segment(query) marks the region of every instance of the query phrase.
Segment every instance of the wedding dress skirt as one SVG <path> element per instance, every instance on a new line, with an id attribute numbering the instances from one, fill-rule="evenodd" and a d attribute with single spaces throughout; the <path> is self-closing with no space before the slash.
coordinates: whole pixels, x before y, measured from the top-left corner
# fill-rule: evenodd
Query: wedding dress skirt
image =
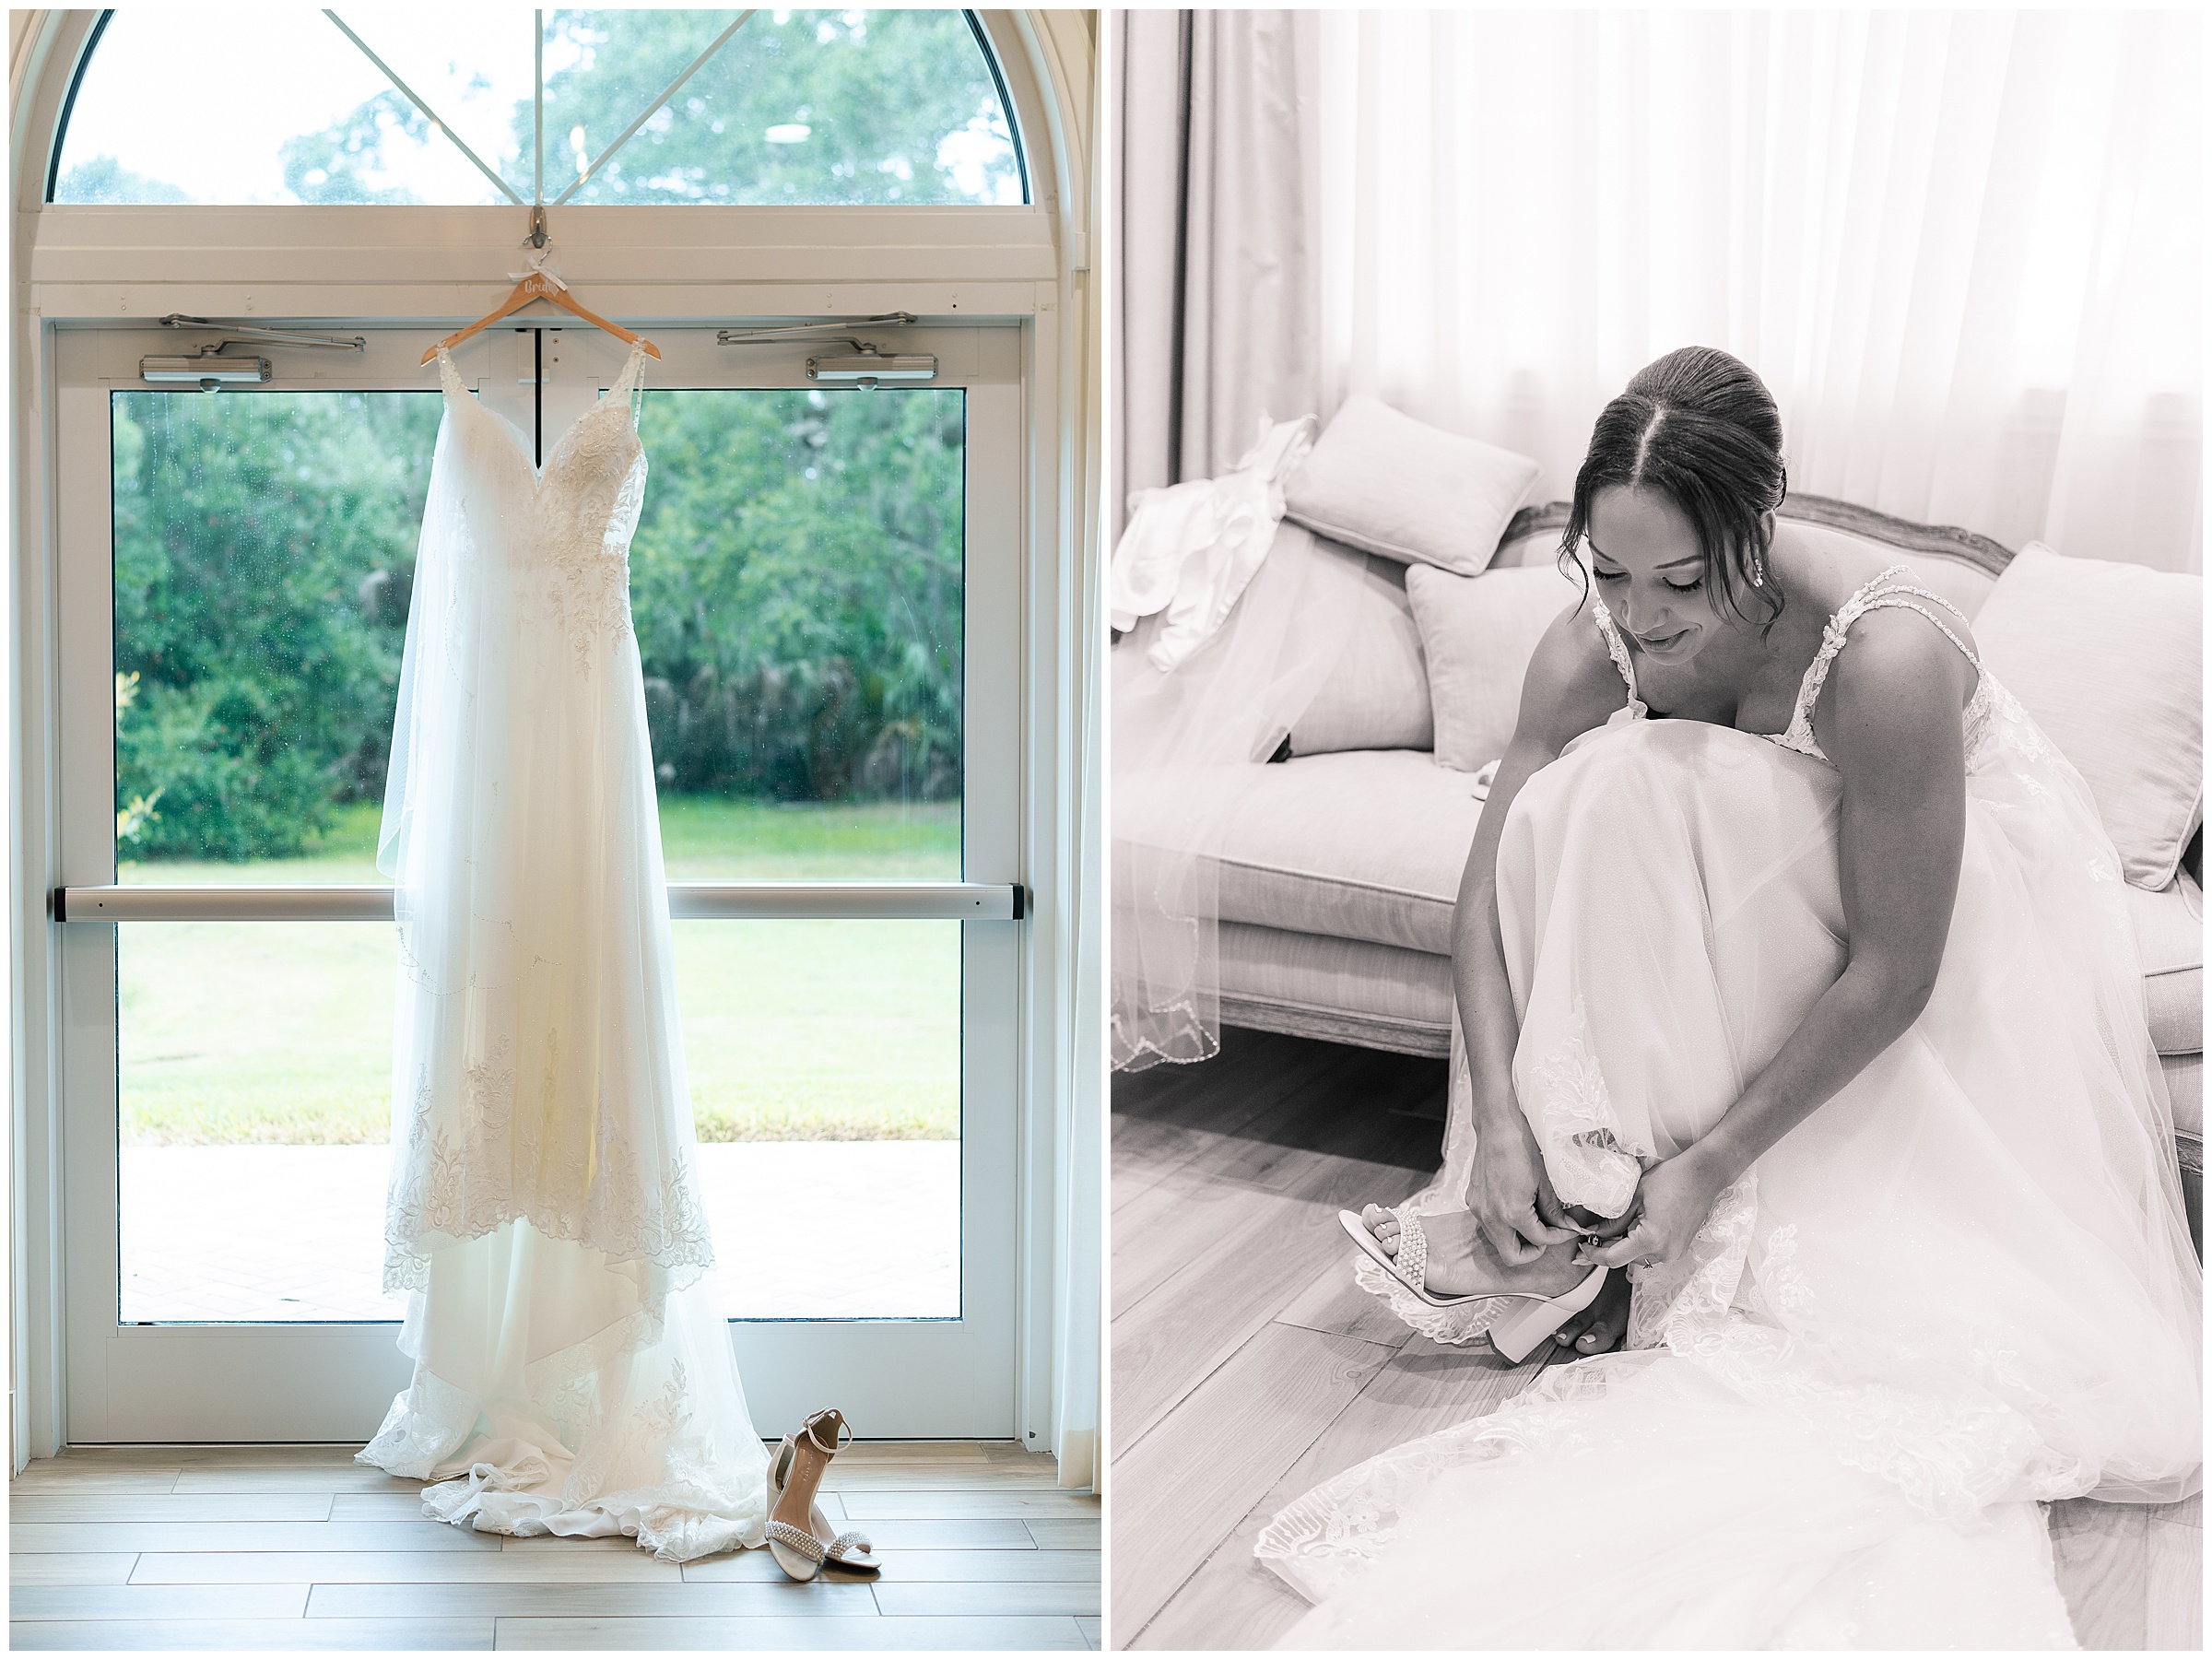
<path id="1" fill-rule="evenodd" d="M 627 560 L 647 472 L 629 404 L 642 356 L 636 350 L 612 390 L 570 429 L 539 473 L 512 427 L 472 398 L 441 353 L 447 405 L 434 459 L 408 627 L 379 862 L 395 879 L 401 947 L 384 1286 L 410 1295 L 400 1343 L 415 1372 L 359 1461 L 429 1480 L 424 1513 L 486 1531 L 627 1536 L 677 1561 L 765 1540 L 767 1457 L 748 1415 L 714 1288 L 682 1051 L 641 667 L 629 618 Z"/>
<path id="2" fill-rule="evenodd" d="M 1966 842 L 1949 938 L 1934 994 L 1910 1030 L 1724 1192 L 1684 1257 L 1631 1277 L 1627 1349 L 1556 1367 L 1501 1411 L 1382 1454 L 1305 1495 L 1265 1530 L 1257 1553 L 1313 1603 L 1289 1646 L 2072 1646 L 2038 1501 L 2086 1494 L 2119 1501 L 2173 1501 L 2199 1489 L 2201 1274 L 2183 1220 L 2169 1107 L 2152 1048 L 2117 859 L 2080 778 L 1987 675 L 1968 712 Z M 1511 807 L 1498 860 L 1500 928 L 1521 1030 L 1513 1082 L 1561 1199 L 1620 1215 L 1642 1168 L 1702 1136 L 1777 1051 L 1847 958 L 1837 848 L 1840 780 L 1823 760 L 1710 724 L 1625 718 L 1627 711 L 1533 777 Z M 1464 1057 L 1456 1053 L 1446 1168 L 1419 1207 L 1460 1208 L 1474 1148 Z M 1447 1343 L 1471 1335 L 1400 1294 L 1397 1304 Z"/>

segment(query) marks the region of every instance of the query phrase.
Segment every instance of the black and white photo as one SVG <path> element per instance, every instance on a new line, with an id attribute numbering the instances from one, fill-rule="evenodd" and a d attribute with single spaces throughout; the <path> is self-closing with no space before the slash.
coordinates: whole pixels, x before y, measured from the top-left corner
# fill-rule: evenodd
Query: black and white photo
<path id="1" fill-rule="evenodd" d="M 2201 19 L 2183 12 L 1482 11 L 1126 12 L 1110 18 L 1109 100 L 1118 124 L 1112 589 L 1112 1642 L 1144 1649 L 2198 1647 L 2201 1641 L 2202 452 Z"/>

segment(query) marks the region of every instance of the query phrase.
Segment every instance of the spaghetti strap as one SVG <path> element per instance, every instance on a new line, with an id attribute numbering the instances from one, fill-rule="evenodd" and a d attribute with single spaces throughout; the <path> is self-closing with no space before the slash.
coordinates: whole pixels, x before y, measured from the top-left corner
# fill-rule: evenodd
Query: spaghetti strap
<path id="1" fill-rule="evenodd" d="M 618 390 L 627 393 L 635 389 L 639 382 L 645 357 L 644 346 L 641 340 L 632 344 L 628 359 L 609 390 L 610 394 Z"/>
<path id="2" fill-rule="evenodd" d="M 1908 608 L 1919 613 L 1939 630 L 1978 670 L 1981 666 L 1977 653 L 1940 617 L 1906 595 L 1919 595 L 1943 606 L 1959 618 L 1962 625 L 1966 619 L 1948 601 L 1929 590 L 1906 584 L 1895 584 L 1869 595 L 1854 616 L 1880 608 Z"/>
<path id="3" fill-rule="evenodd" d="M 1773 742 L 1794 751 L 1827 760 L 1813 734 L 1812 712 L 1834 660 L 1847 642 L 1850 627 L 1868 611 L 1884 608 L 1908 608 L 1920 614 L 1939 630 L 1981 674 L 1979 656 L 1955 630 L 1919 599 L 1929 600 L 1949 611 L 1965 626 L 1966 618 L 1950 600 L 1909 580 L 1915 574 L 1910 566 L 1900 564 L 1886 569 L 1852 594 L 1825 625 L 1820 647 L 1802 680 L 1789 726 L 1783 733 L 1767 735 Z"/>
<path id="4" fill-rule="evenodd" d="M 448 347 L 441 343 L 436 349 L 436 359 L 439 365 L 441 386 L 450 398 L 466 395 L 466 384 L 460 375 Z"/>
<path id="5" fill-rule="evenodd" d="M 605 395 L 608 402 L 616 401 L 618 395 L 629 404 L 631 424 L 634 430 L 641 417 L 642 385 L 642 369 L 646 357 L 643 340 L 633 342 L 627 362 Z"/>
<path id="6" fill-rule="evenodd" d="M 1640 698 L 1630 655 L 1616 623 L 1601 598 L 1593 592 L 1594 618 L 1611 659 L 1623 678 L 1628 693 L 1627 712 L 1631 719 L 1642 719 L 1648 716 L 1648 707 Z"/>

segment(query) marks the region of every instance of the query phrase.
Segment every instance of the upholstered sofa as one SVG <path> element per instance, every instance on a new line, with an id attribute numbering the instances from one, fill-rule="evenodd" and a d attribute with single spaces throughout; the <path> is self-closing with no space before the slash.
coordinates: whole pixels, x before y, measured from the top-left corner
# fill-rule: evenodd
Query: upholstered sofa
<path id="1" fill-rule="evenodd" d="M 1323 691 L 1300 724 L 1338 729 L 1304 744 L 1296 726 L 1271 765 L 1251 767 L 1218 842 L 1219 972 L 1224 1023 L 1423 1055 L 1447 1055 L 1451 1030 L 1449 950 L 1453 903 L 1486 791 L 1465 764 L 1503 746 L 1534 634 L 1492 655 L 1470 709 L 1412 708 L 1430 689 L 1418 659 L 1423 635 L 1414 601 L 1436 583 L 1541 583 L 1516 569 L 1553 563 L 1568 508 L 1556 502 L 1514 512 L 1482 575 L 1452 575 L 1315 538 L 1317 556 L 1363 563 L 1361 598 L 1336 679 L 1359 684 Z M 2179 866 L 2157 891 L 2132 883 L 2125 889 L 2141 951 L 2151 1031 L 2171 1092 L 2193 1231 L 2201 1230 L 2203 931 L 2201 795 L 2193 818 L 2170 828 Z M 1783 514 L 1801 534 L 1867 544 L 1891 562 L 1906 561 L 1972 619 L 1984 610 L 2014 555 L 1991 539 L 1954 529 L 1919 525 L 1823 498 L 1791 497 Z M 1378 694 L 1397 699 L 1399 719 L 1379 723 L 1391 748 L 1345 748 L 1346 699 L 1372 700 Z M 1440 722 L 1464 726 L 1470 714 L 1489 736 L 1453 736 L 1462 766 L 1440 765 Z M 2202 780 L 2201 735 L 2196 753 L 2173 756 L 2177 778 Z M 2031 713 L 2045 721 L 2034 688 L 2014 686 Z M 1294 541 L 1313 532 L 1286 520 L 1277 536 Z M 2196 650 L 2192 619 L 2175 659 Z M 2099 798 L 2110 827 L 2125 806 Z M 1983 648 L 2007 683 L 1994 644 Z M 2186 668 L 2192 705 L 2199 670 Z"/>

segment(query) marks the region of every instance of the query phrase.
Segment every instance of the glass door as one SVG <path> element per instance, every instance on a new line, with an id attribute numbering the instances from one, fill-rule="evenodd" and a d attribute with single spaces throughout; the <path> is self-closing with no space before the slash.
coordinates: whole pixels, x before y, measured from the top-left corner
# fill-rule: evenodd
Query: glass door
<path id="1" fill-rule="evenodd" d="M 755 1416 L 765 1430 L 834 1400 L 870 1435 L 1006 1437 L 1014 1433 L 1015 1012 L 1020 903 L 1016 853 L 1020 335 L 1014 329 L 906 327 L 884 349 L 936 360 L 928 381 L 868 389 L 810 378 L 807 359 L 852 349 L 834 338 L 726 345 L 720 330 L 658 330 L 638 420 L 650 467 L 629 577 L 668 878 L 686 1054 L 719 1287 Z M 369 330 L 359 354 L 269 347 L 271 380 L 216 395 L 148 386 L 139 358 L 176 350 L 174 335 L 105 329 L 64 337 L 57 408 L 65 462 L 61 611 L 71 1441 L 366 1439 L 407 1371 L 394 1344 L 406 1301 L 381 1286 L 396 940 L 374 846 L 420 515 L 441 407 L 418 331 Z M 621 366 L 618 342 L 532 319 L 480 336 L 455 354 L 465 379 L 541 458 Z"/>

